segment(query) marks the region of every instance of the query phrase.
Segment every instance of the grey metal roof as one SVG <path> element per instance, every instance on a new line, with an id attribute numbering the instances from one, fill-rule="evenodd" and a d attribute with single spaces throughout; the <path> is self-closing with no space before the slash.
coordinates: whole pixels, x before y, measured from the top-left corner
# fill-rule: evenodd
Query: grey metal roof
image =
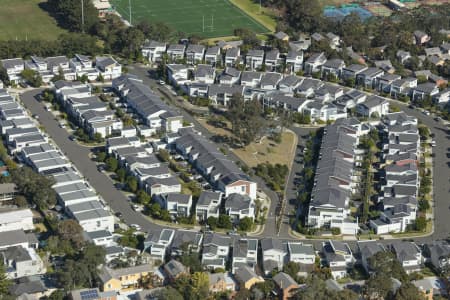
<path id="1" fill-rule="evenodd" d="M 192 196 L 190 195 L 175 193 L 171 193 L 167 195 L 167 197 L 166 201 L 169 202 L 175 202 L 179 204 L 188 204 L 191 200 L 192 202 Z"/>
<path id="2" fill-rule="evenodd" d="M 107 217 L 111 216 L 111 214 L 105 210 L 103 209 L 95 209 L 97 210 L 86 211 L 84 212 L 74 213 L 74 216 L 78 221 L 82 221 Z"/>
<path id="3" fill-rule="evenodd" d="M 217 192 L 209 191 L 202 191 L 197 202 L 197 205 L 208 206 L 212 201 L 216 200 L 220 202 L 221 198 L 221 193 Z"/>
<path id="4" fill-rule="evenodd" d="M 297 287 L 299 287 L 298 283 L 293 279 L 290 275 L 283 272 L 280 272 L 273 277 L 274 282 L 276 283 L 279 288 L 284 289 L 285 289 L 292 286 Z"/>

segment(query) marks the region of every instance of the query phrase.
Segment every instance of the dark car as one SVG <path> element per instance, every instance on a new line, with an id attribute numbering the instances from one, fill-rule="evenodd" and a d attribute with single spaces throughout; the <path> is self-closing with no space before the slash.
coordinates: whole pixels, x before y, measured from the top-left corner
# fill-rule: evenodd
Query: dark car
<path id="1" fill-rule="evenodd" d="M 115 215 L 116 217 L 121 218 L 123 217 L 123 214 L 120 212 L 116 212 Z"/>
<path id="2" fill-rule="evenodd" d="M 72 135 L 70 135 L 69 138 L 71 141 L 76 141 L 76 137 Z"/>

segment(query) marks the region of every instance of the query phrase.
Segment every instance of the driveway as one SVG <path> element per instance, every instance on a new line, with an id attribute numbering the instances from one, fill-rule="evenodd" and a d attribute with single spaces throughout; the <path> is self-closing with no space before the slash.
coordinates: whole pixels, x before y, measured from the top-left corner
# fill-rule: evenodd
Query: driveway
<path id="1" fill-rule="evenodd" d="M 98 171 L 95 163 L 89 158 L 90 148 L 79 145 L 74 142 L 69 140 L 69 133 L 64 129 L 60 127 L 53 114 L 45 110 L 43 104 L 37 101 L 35 96 L 39 94 L 41 90 L 26 91 L 20 97 L 25 107 L 29 110 L 31 114 L 35 114 L 39 116 L 39 121 L 45 128 L 46 132 L 60 148 L 68 158 L 84 176 L 86 179 L 109 205 L 114 212 L 121 212 L 124 220 L 127 224 L 137 224 L 141 226 L 144 231 L 149 232 L 153 230 L 162 229 L 162 227 L 152 223 L 141 214 L 132 210 L 129 201 L 125 195 L 114 187 L 112 181 L 104 174 Z"/>

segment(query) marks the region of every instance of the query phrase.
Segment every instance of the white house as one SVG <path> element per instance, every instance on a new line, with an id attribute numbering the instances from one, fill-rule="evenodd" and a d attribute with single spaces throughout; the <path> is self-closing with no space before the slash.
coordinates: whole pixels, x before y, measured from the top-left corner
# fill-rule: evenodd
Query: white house
<path id="1" fill-rule="evenodd" d="M 114 58 L 110 56 L 102 57 L 103 56 L 98 56 L 95 61 L 95 65 L 104 79 L 107 80 L 112 80 L 121 76 L 122 72 L 122 67 Z"/>
<path id="2" fill-rule="evenodd" d="M 384 98 L 378 96 L 372 95 L 367 100 L 362 103 L 357 105 L 356 109 L 359 114 L 363 116 L 370 117 L 377 115 L 380 117 L 388 113 L 389 113 L 389 102 Z"/>
<path id="3" fill-rule="evenodd" d="M 289 242 L 287 243 L 288 255 L 288 260 L 293 262 L 307 265 L 311 265 L 315 263 L 316 254 L 315 253 L 313 245 L 309 244 L 305 244 L 301 242 Z"/>
<path id="4" fill-rule="evenodd" d="M 218 218 L 219 216 L 219 210 L 221 203 L 222 193 L 218 192 L 208 191 L 202 191 L 198 200 L 196 204 L 196 216 L 197 220 L 202 221 L 206 221 L 209 217 L 213 217 Z"/>
<path id="5" fill-rule="evenodd" d="M 226 212 L 234 223 L 238 224 L 241 219 L 245 217 L 249 218 L 254 219 L 255 215 L 255 205 L 253 200 L 249 196 L 236 193 L 227 196 L 225 203 L 225 210 Z"/>
<path id="6" fill-rule="evenodd" d="M 6 208 L 0 210 L 0 232 L 19 230 L 23 230 L 28 231 L 34 229 L 33 219 L 33 215 L 30 209 L 10 209 Z"/>
<path id="7" fill-rule="evenodd" d="M 143 45 L 142 48 L 142 53 L 143 57 L 147 58 L 150 62 L 157 62 L 161 60 L 166 50 L 166 44 L 162 42 L 154 41 L 150 41 L 146 40 Z"/>
<path id="8" fill-rule="evenodd" d="M 287 261 L 288 255 L 286 244 L 283 244 L 280 240 L 272 238 L 264 238 L 260 240 L 262 256 L 263 268 L 266 275 L 270 274 L 274 269 L 282 270 L 284 265 Z"/>
<path id="9" fill-rule="evenodd" d="M 24 69 L 24 63 L 23 59 L 19 58 L 16 58 L 12 59 L 5 59 L 0 61 L 8 76 L 8 80 L 13 84 L 17 84 L 20 82 L 21 78 L 20 74 Z"/>
<path id="10" fill-rule="evenodd" d="M 191 209 L 192 205 L 192 196 L 190 195 L 181 194 L 177 193 L 169 193 L 165 198 L 165 207 L 169 212 L 172 215 L 176 217 L 178 216 L 181 217 L 188 217 L 190 214 Z"/>

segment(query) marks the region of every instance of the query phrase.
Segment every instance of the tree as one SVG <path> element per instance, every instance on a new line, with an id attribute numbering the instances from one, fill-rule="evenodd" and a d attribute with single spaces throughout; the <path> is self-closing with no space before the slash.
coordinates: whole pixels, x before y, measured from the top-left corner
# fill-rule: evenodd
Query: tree
<path id="1" fill-rule="evenodd" d="M 156 203 L 152 203 L 148 208 L 149 214 L 153 217 L 157 218 L 161 218 L 161 208 L 160 204 Z"/>
<path id="2" fill-rule="evenodd" d="M 9 287 L 11 286 L 11 282 L 6 276 L 5 265 L 4 267 L 3 259 L 0 259 L 0 300 L 1 298 L 9 293 Z"/>
<path id="3" fill-rule="evenodd" d="M 274 282 L 270 280 L 265 280 L 264 282 L 258 283 L 254 285 L 254 287 L 262 292 L 264 296 L 264 299 L 267 299 L 272 291 L 274 290 L 275 286 Z"/>
<path id="4" fill-rule="evenodd" d="M 161 299 L 181 300 L 183 300 L 183 297 L 177 290 L 170 286 L 166 286 L 161 292 Z"/>
<path id="5" fill-rule="evenodd" d="M 141 190 L 138 190 L 136 195 L 137 197 L 137 199 L 140 204 L 144 204 L 144 205 L 148 204 L 151 200 L 151 196 L 144 190 L 140 189 Z"/>
<path id="6" fill-rule="evenodd" d="M 300 270 L 300 266 L 299 264 L 292 261 L 289 261 L 288 263 L 283 266 L 283 272 L 284 272 L 289 275 L 293 278 L 296 278 L 297 276 L 297 274 Z"/>
<path id="7" fill-rule="evenodd" d="M 191 281 L 193 289 L 194 293 L 195 292 L 199 299 L 205 299 L 208 297 L 209 291 L 209 278 L 207 273 L 205 272 L 195 272 L 192 276 Z"/>
<path id="8" fill-rule="evenodd" d="M 311 33 L 316 31 L 320 31 L 323 23 L 323 16 L 322 14 L 323 10 L 320 1 L 300 0 L 291 0 L 285 2 L 286 19 L 290 26 L 295 29 L 306 32 Z"/>
<path id="9" fill-rule="evenodd" d="M 427 221 L 425 217 L 423 216 L 419 216 L 415 221 L 415 229 L 418 231 L 425 231 L 427 225 Z"/>
<path id="10" fill-rule="evenodd" d="M 71 219 L 61 221 L 58 225 L 58 229 L 57 227 L 59 237 L 63 240 L 70 241 L 74 249 L 81 249 L 81 248 L 84 243 L 83 230 L 81 226 L 75 220 Z"/>
<path id="11" fill-rule="evenodd" d="M 41 210 L 54 207 L 56 203 L 56 194 L 52 187 L 55 182 L 53 178 L 47 177 L 35 172 L 31 168 L 27 167 L 23 167 L 12 170 L 10 170 L 12 179 L 16 184 L 19 191 L 21 193 L 28 199 L 37 206 Z"/>
<path id="12" fill-rule="evenodd" d="M 105 162 L 107 167 L 108 171 L 113 172 L 115 172 L 117 170 L 118 166 L 118 162 L 116 158 L 112 157 L 108 157 Z"/>
<path id="13" fill-rule="evenodd" d="M 96 156 L 96 160 L 99 162 L 104 162 L 107 156 L 106 152 L 99 152 Z"/>
<path id="14" fill-rule="evenodd" d="M 99 21 L 97 9 L 94 6 L 91 1 L 83 1 L 83 2 L 76 0 L 48 0 L 48 7 L 53 10 L 53 12 L 58 20 L 59 24 L 63 27 L 71 31 L 83 32 L 93 32 L 96 25 Z M 83 5 L 83 13 L 84 18 L 82 20 L 82 3 Z"/>
<path id="15" fill-rule="evenodd" d="M 249 217 L 245 217 L 239 220 L 239 229 L 243 231 L 248 231 L 252 229 L 254 223 L 252 218 Z"/>
<path id="16" fill-rule="evenodd" d="M 24 69 L 21 73 L 22 78 L 33 87 L 40 87 L 42 84 L 42 78 L 37 71 L 30 69 Z"/>
<path id="17" fill-rule="evenodd" d="M 121 168 L 117 170 L 116 173 L 118 179 L 122 184 L 125 180 L 127 171 L 123 168 Z"/>
<path id="18" fill-rule="evenodd" d="M 218 219 L 216 217 L 210 216 L 207 220 L 207 224 L 208 224 L 211 230 L 215 230 L 217 228 L 218 224 Z"/>
<path id="19" fill-rule="evenodd" d="M 104 140 L 103 136 L 99 133 L 98 132 L 94 134 L 93 139 L 95 142 L 100 143 L 104 141 Z"/>
<path id="20" fill-rule="evenodd" d="M 423 300 L 424 298 L 415 285 L 409 282 L 404 282 L 397 291 L 394 298 L 396 300 Z"/>
<path id="21" fill-rule="evenodd" d="M 19 207 L 27 207 L 28 205 L 27 198 L 22 195 L 19 195 L 15 196 L 14 200 L 14 204 L 18 206 Z"/>
<path id="22" fill-rule="evenodd" d="M 198 253 L 192 252 L 194 253 L 185 253 L 180 257 L 180 261 L 184 266 L 189 267 L 190 271 L 193 272 L 198 272 L 202 271 L 202 268 L 201 261 L 200 261 Z"/>
<path id="23" fill-rule="evenodd" d="M 133 176 L 128 176 L 126 182 L 128 190 L 134 193 L 137 191 L 138 187 L 138 183 L 137 179 Z"/>
<path id="24" fill-rule="evenodd" d="M 228 229 L 232 229 L 232 223 L 230 217 L 230 216 L 224 214 L 220 214 L 218 219 L 217 226 L 220 228 Z"/>

